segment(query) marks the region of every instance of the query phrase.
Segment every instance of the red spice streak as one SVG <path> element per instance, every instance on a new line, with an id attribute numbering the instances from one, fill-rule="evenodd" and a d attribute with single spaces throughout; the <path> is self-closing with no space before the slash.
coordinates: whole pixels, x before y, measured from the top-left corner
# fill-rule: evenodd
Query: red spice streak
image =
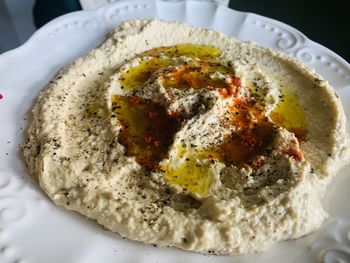
<path id="1" fill-rule="evenodd" d="M 224 79 L 213 79 L 209 76 L 215 71 L 212 69 L 210 64 L 203 62 L 199 63 L 195 65 L 185 64 L 187 65 L 182 65 L 178 68 L 174 68 L 170 73 L 163 76 L 163 83 L 162 83 L 165 88 L 187 89 L 191 87 L 193 88 L 200 89 L 204 88 L 207 89 L 216 89 L 220 88 L 225 89 L 229 88 L 229 84 L 226 83 Z"/>
<path id="2" fill-rule="evenodd" d="M 224 142 L 209 151 L 210 158 L 220 160 L 227 165 L 252 166 L 260 166 L 265 162 L 258 157 L 263 155 L 273 141 L 276 131 L 276 126 L 265 119 L 263 106 L 246 97 L 238 97 L 238 92 L 242 85 L 240 78 L 231 75 L 231 82 L 229 83 L 222 79 L 213 79 L 209 76 L 216 71 L 210 63 L 199 62 L 193 65 L 188 64 L 180 66 L 163 75 L 163 87 L 168 88 L 186 89 L 190 87 L 198 89 L 202 88 L 216 90 L 225 98 L 233 97 L 233 105 L 227 105 L 232 113 L 229 125 L 235 126 L 235 132 L 227 136 Z M 159 168 L 159 162 L 167 156 L 168 150 L 172 143 L 174 135 L 181 128 L 181 112 L 173 112 L 169 115 L 163 106 L 136 96 L 128 97 L 114 96 L 113 102 L 119 106 L 115 111 L 122 126 L 119 136 L 120 142 L 125 146 L 127 155 L 135 157 L 137 162 L 152 170 Z M 287 154 L 298 161 L 302 160 L 302 153 L 293 148 Z M 141 82 L 150 76 L 144 72 L 139 77 Z M 152 71 L 147 69 L 146 73 Z"/>
<path id="3" fill-rule="evenodd" d="M 117 96 L 113 96 L 112 102 L 118 106 L 114 112 L 117 114 L 117 117 L 122 126 L 119 136 L 120 143 L 125 146 L 125 149 L 128 156 L 135 156 L 137 162 L 149 169 L 154 170 L 159 167 L 159 162 L 167 156 L 168 150 L 172 144 L 175 133 L 180 129 L 181 123 L 177 115 L 169 115 L 163 106 L 136 96 L 129 97 Z"/>
<path id="4" fill-rule="evenodd" d="M 170 74 L 165 75 L 163 79 L 163 86 L 168 87 L 183 89 L 191 87 L 196 88 L 216 89 L 222 97 L 226 98 L 233 97 L 235 102 L 232 106 L 228 106 L 232 114 L 231 125 L 236 126 L 236 132 L 228 136 L 222 144 L 214 148 L 209 150 L 211 158 L 221 160 L 227 165 L 243 165 L 251 161 L 256 157 L 264 153 L 267 147 L 272 143 L 275 132 L 273 124 L 269 123 L 265 120 L 263 107 L 248 98 L 238 97 L 238 92 L 242 85 L 240 78 L 233 76 L 231 78 L 231 84 L 222 79 L 214 79 L 210 78 L 211 70 L 209 64 L 201 63 L 195 66 L 186 65 L 173 70 Z M 260 165 L 264 162 L 262 162 L 256 165 Z M 178 116 L 177 112 L 174 116 Z"/>
<path id="5" fill-rule="evenodd" d="M 259 104 L 247 97 L 238 97 L 238 90 L 242 87 L 241 80 L 237 77 L 231 77 L 232 83 L 228 88 L 219 90 L 220 95 L 224 97 L 228 97 L 232 96 L 234 99 L 234 104 L 228 106 L 232 113 L 231 118 L 231 125 L 235 125 L 236 131 L 229 135 L 222 144 L 213 149 L 216 157 L 227 165 L 233 165 L 247 167 L 249 163 L 254 166 L 259 166 L 263 164 L 263 160 L 258 160 L 257 157 L 263 155 L 264 153 L 271 144 L 276 133 L 275 125 L 274 125 L 266 120 L 264 114 L 264 108 Z"/>
<path id="6" fill-rule="evenodd" d="M 287 155 L 288 156 L 292 157 L 294 160 L 298 161 L 302 161 L 303 157 L 303 156 L 302 152 L 297 149 L 293 148 L 290 149 L 283 152 L 283 153 Z"/>
<path id="7" fill-rule="evenodd" d="M 233 96 L 236 97 L 237 95 L 237 87 L 231 84 L 226 84 L 228 85 L 227 87 L 218 89 L 219 94 L 223 97 L 226 98 Z"/>
<path id="8" fill-rule="evenodd" d="M 238 91 L 241 87 L 241 82 L 240 78 L 234 76 L 230 78 L 232 83 L 230 84 L 225 83 L 226 85 L 226 87 L 224 88 L 220 88 L 218 91 L 221 96 L 225 98 L 232 97 L 230 96 L 237 97 L 238 93 Z"/>
<path id="9" fill-rule="evenodd" d="M 136 96 L 131 96 L 133 97 L 129 97 L 129 103 L 133 105 L 136 105 L 141 103 L 142 101 L 142 99 L 140 97 Z"/>
<path id="10" fill-rule="evenodd" d="M 235 85 L 237 87 L 241 87 L 241 79 L 237 77 L 235 77 L 235 76 L 231 78 L 233 85 Z"/>
<path id="11" fill-rule="evenodd" d="M 243 130 L 239 132 L 234 133 L 227 137 L 225 141 L 214 150 L 214 156 L 225 163 L 227 165 L 236 165 L 243 166 L 248 163 L 254 160 L 255 157 L 262 155 L 267 148 L 273 141 L 274 136 L 276 132 L 272 126 L 267 123 L 262 123 L 257 126 L 251 129 Z"/>

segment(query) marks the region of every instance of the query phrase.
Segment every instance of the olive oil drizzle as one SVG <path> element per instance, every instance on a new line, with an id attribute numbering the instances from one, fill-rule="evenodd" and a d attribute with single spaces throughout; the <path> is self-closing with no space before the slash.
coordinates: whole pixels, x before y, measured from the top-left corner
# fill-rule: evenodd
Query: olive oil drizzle
<path id="1" fill-rule="evenodd" d="M 269 117 L 273 123 L 286 129 L 290 132 L 294 133 L 299 140 L 305 140 L 307 136 L 308 131 L 308 127 L 306 117 L 304 112 L 300 105 L 296 96 L 293 92 L 285 88 L 282 90 L 282 94 L 280 99 L 274 110 L 270 113 Z"/>
<path id="2" fill-rule="evenodd" d="M 112 100 L 113 110 L 116 115 L 121 127 L 119 134 L 119 140 L 121 144 L 125 146 L 126 154 L 130 156 L 135 156 L 137 162 L 151 170 L 155 170 L 159 168 L 159 162 L 163 159 L 167 157 L 168 149 L 173 142 L 173 136 L 179 129 L 181 125 L 179 118 L 176 116 L 169 115 L 163 106 L 136 96 L 125 97 L 123 96 L 113 95 Z"/>
<path id="3" fill-rule="evenodd" d="M 146 168 L 152 171 L 162 172 L 165 179 L 170 183 L 175 184 L 192 193 L 207 194 L 210 188 L 215 170 L 214 164 L 218 161 L 223 163 L 227 166 L 243 166 L 254 161 L 256 157 L 265 153 L 272 143 L 279 125 L 295 133 L 298 139 L 305 139 L 307 132 L 307 125 L 305 116 L 294 94 L 288 91 L 284 91 L 284 96 L 267 119 L 263 106 L 257 102 L 246 97 L 237 96 L 242 86 L 240 79 L 236 77 L 233 69 L 218 62 L 218 58 L 221 54 L 221 50 L 212 46 L 188 44 L 181 44 L 176 46 L 155 48 L 144 52 L 138 56 L 141 60 L 139 64 L 122 73 L 119 80 L 124 89 L 132 91 L 142 88 L 156 70 L 161 74 L 163 88 L 185 89 L 192 88 L 217 90 L 223 98 L 233 97 L 234 104 L 226 106 L 231 110 L 231 124 L 236 127 L 235 132 L 226 136 L 224 141 L 208 149 L 194 149 L 187 147 L 180 147 L 175 164 L 170 161 L 175 157 L 168 156 L 169 149 L 173 144 L 175 135 L 180 129 L 185 120 L 180 112 L 169 113 L 164 106 L 135 96 L 128 97 L 116 95 L 112 96 L 112 111 L 116 114 L 118 123 L 121 127 L 119 134 L 119 142 L 124 145 L 127 156 L 134 156 L 137 162 Z M 182 56 L 189 57 L 193 60 L 181 62 L 175 59 Z M 212 75 L 217 72 L 224 74 L 227 78 L 216 78 Z M 231 81 L 226 81 L 228 76 Z"/>

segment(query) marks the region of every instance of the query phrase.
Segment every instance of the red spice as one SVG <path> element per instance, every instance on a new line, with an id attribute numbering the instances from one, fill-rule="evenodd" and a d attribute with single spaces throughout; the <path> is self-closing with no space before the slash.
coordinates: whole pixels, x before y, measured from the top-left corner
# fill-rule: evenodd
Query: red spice
<path id="1" fill-rule="evenodd" d="M 227 92 L 231 95 L 236 93 L 236 88 L 231 82 L 230 84 L 226 83 L 225 79 L 213 79 L 209 76 L 215 72 L 213 67 L 210 63 L 206 62 L 201 62 L 197 61 L 192 63 L 180 66 L 181 67 L 174 68 L 169 72 L 163 76 L 163 87 L 168 88 L 186 89 L 190 87 L 197 89 L 203 89 L 201 88 L 210 89 L 227 89 L 226 91 L 222 90 L 223 93 Z M 236 83 L 240 83 L 237 80 Z"/>
<path id="2" fill-rule="evenodd" d="M 144 136 L 143 138 L 146 143 L 150 143 L 152 141 L 152 137 L 148 136 Z"/>
<path id="3" fill-rule="evenodd" d="M 231 85 L 228 87 L 228 91 L 231 96 L 237 97 L 237 90 L 236 86 Z"/>
<path id="4" fill-rule="evenodd" d="M 150 147 L 150 145 L 153 146 L 158 147 L 162 144 L 160 140 L 153 140 L 155 139 L 151 136 L 144 136 L 143 138 L 144 142 L 148 143 L 146 144 L 151 144 L 146 147 Z M 159 135 L 157 136 L 156 134 L 156 137 L 159 137 Z"/>
<path id="5" fill-rule="evenodd" d="M 143 101 L 142 100 L 139 96 L 134 96 L 130 97 L 130 103 L 134 105 L 139 104 Z"/>
<path id="6" fill-rule="evenodd" d="M 153 142 L 153 144 L 156 148 L 157 147 L 161 145 L 161 141 L 157 140 Z"/>
<path id="7" fill-rule="evenodd" d="M 212 160 L 217 158 L 211 154 L 209 154 L 208 157 L 208 159 Z"/>
<path id="8" fill-rule="evenodd" d="M 155 111 L 150 111 L 148 114 L 149 118 L 153 118 L 157 116 L 157 112 Z"/>
<path id="9" fill-rule="evenodd" d="M 259 159 L 259 157 L 253 161 L 251 166 L 254 168 L 258 168 L 265 164 L 265 162 L 264 158 L 260 157 Z"/>
<path id="10" fill-rule="evenodd" d="M 175 111 L 174 111 L 170 113 L 170 116 L 174 118 L 178 118 L 179 117 L 179 113 Z"/>
<path id="11" fill-rule="evenodd" d="M 259 156 L 264 154 L 265 150 L 270 146 L 273 141 L 274 136 L 275 132 L 272 126 L 267 123 L 261 123 L 254 128 L 250 129 L 245 129 L 241 131 L 234 133 L 226 138 L 223 143 L 213 150 L 215 155 L 217 159 L 221 160 L 227 165 L 236 165 L 243 166 L 250 161 L 254 161 L 255 157 Z"/>
<path id="12" fill-rule="evenodd" d="M 250 133 L 253 131 L 251 130 L 246 130 L 248 131 L 243 131 L 239 136 L 242 142 L 242 144 L 252 149 L 257 148 L 255 147 L 259 147 L 263 144 L 262 143 L 256 136 L 257 135 Z"/>
<path id="13" fill-rule="evenodd" d="M 301 161 L 303 158 L 302 152 L 298 150 L 293 148 L 292 150 L 291 148 L 292 156 L 296 161 Z"/>
<path id="14" fill-rule="evenodd" d="M 236 86 L 234 86 L 235 85 L 232 85 L 232 84 L 225 88 L 222 88 L 218 89 L 219 94 L 224 97 L 226 98 L 231 96 L 236 97 L 237 97 L 237 90 Z"/>
<path id="15" fill-rule="evenodd" d="M 294 148 L 292 148 L 288 150 L 283 152 L 284 153 L 289 156 L 293 158 L 293 159 L 297 161 L 301 161 L 303 159 L 303 155 L 302 152 Z"/>
<path id="16" fill-rule="evenodd" d="M 181 118 L 179 112 L 176 112 L 174 111 L 170 113 L 171 118 L 172 118 L 178 122 L 179 124 L 181 122 Z"/>
<path id="17" fill-rule="evenodd" d="M 242 98 L 237 98 L 235 101 L 234 107 L 239 111 L 249 110 L 249 106 L 246 100 Z"/>
<path id="18" fill-rule="evenodd" d="M 241 79 L 237 77 L 235 77 L 235 76 L 231 78 L 233 85 L 235 85 L 237 87 L 241 87 Z"/>
<path id="19" fill-rule="evenodd" d="M 174 136 L 181 126 L 181 122 L 179 120 L 178 113 L 169 116 L 164 106 L 144 99 L 136 96 L 130 97 L 116 96 L 112 99 L 119 106 L 113 111 L 118 114 L 118 119 L 122 127 L 118 136 L 121 144 L 125 146 L 126 154 L 130 156 L 135 156 L 136 161 L 151 170 L 159 169 L 159 162 L 166 157 L 170 146 L 173 142 Z"/>
<path id="20" fill-rule="evenodd" d="M 222 89 L 218 89 L 219 94 L 224 97 L 228 97 L 228 90 L 225 88 L 220 88 Z"/>
<path id="21" fill-rule="evenodd" d="M 247 164 L 245 163 L 241 166 L 245 169 L 247 170 L 251 167 Z"/>

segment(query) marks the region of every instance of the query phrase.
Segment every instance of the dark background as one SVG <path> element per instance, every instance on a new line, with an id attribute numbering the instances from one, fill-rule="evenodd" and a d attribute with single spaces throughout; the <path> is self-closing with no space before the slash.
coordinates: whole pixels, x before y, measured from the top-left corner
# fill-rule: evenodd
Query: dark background
<path id="1" fill-rule="evenodd" d="M 325 46 L 337 53 L 350 63 L 350 8 L 346 1 L 334 0 L 323 1 L 309 0 L 295 0 L 291 1 L 273 0 L 231 0 L 229 6 L 231 8 L 239 11 L 250 12 L 276 19 L 290 25 L 305 34 L 308 38 Z M 56 17 L 69 12 L 80 10 L 81 8 L 77 0 L 37 0 L 33 10 L 35 26 L 39 27 Z"/>
<path id="2" fill-rule="evenodd" d="M 327 47 L 337 53 L 350 63 L 350 1 L 329 0 L 325 1 L 305 0 L 282 1 L 274 0 L 230 0 L 230 8 L 240 11 L 250 12 L 276 19 L 289 25 L 299 30 L 312 40 L 322 45 Z"/>

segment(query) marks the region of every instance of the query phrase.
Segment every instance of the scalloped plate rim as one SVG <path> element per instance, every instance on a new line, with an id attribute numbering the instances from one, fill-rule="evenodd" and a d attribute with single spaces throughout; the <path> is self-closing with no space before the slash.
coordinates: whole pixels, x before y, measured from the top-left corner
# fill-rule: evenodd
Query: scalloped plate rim
<path id="1" fill-rule="evenodd" d="M 17 52 L 22 51 L 22 49 L 29 48 L 31 43 L 37 38 L 45 31 L 47 31 L 52 27 L 58 23 L 63 21 L 67 19 L 75 17 L 77 15 L 92 13 L 101 12 L 110 8 L 117 5 L 134 3 L 141 2 L 138 0 L 133 0 L 125 2 L 118 2 L 110 3 L 104 6 L 91 10 L 81 10 L 68 13 L 58 17 L 50 21 L 36 31 L 28 40 L 18 47 L 14 49 L 5 52 L 1 54 L 0 59 L 3 59 L 5 56 L 12 55 Z M 310 44 L 310 46 L 315 45 L 326 53 L 332 55 L 346 66 L 350 71 L 350 63 L 348 62 L 342 57 L 327 47 L 312 40 L 303 33 L 297 29 L 285 23 L 269 17 L 260 15 L 256 13 L 252 12 L 247 12 L 235 10 L 225 6 L 220 6 L 225 9 L 229 9 L 232 13 L 233 12 L 249 15 L 250 14 L 262 18 L 266 19 L 270 21 L 274 24 L 279 24 L 282 28 L 290 30 L 295 33 L 299 34 L 303 40 L 303 44 Z M 211 2 L 201 2 L 201 4 L 206 5 L 219 6 L 218 4 Z M 170 5 L 179 2 L 165 2 Z M 152 0 L 152 2 L 163 2 L 160 0 Z M 187 2 L 199 2 L 197 1 L 191 0 Z"/>

